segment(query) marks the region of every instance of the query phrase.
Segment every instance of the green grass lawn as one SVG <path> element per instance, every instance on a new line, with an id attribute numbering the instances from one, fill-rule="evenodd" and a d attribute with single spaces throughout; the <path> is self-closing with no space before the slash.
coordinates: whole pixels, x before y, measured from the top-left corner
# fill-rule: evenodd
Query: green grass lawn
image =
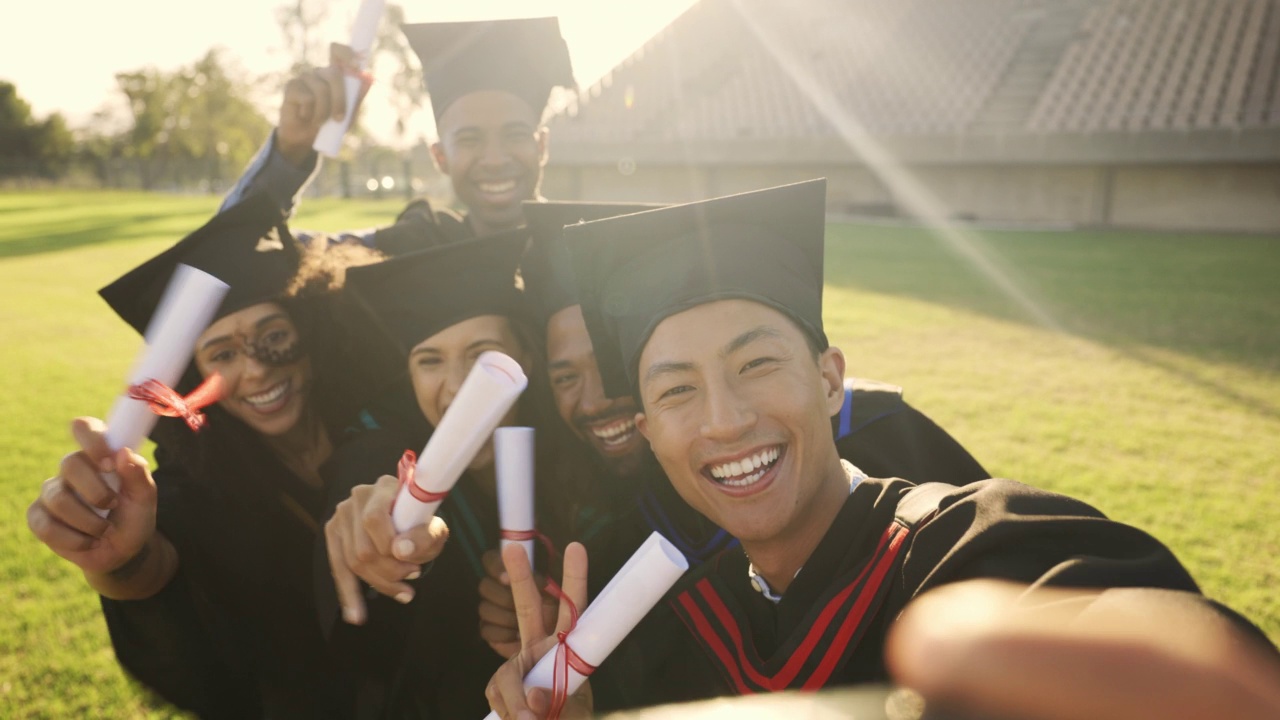
<path id="1" fill-rule="evenodd" d="M 972 238 L 977 250 L 1027 294 L 1039 314 L 1013 302 L 941 240 L 916 229 L 837 225 L 828 238 L 828 334 L 848 354 L 851 373 L 904 385 L 908 399 L 960 439 L 993 473 L 1080 497 L 1120 520 L 1139 525 L 1171 546 L 1211 595 L 1244 612 L 1280 640 L 1280 305 L 1280 238 L 1119 233 L 984 232 Z M 106 413 L 140 341 L 97 297 L 94 290 L 201 224 L 215 210 L 217 199 L 105 193 L 8 193 L 0 197 L 0 397 L 0 605 L 0 717 L 165 717 L 171 713 L 143 698 L 116 667 L 94 597 L 71 566 L 52 555 L 28 534 L 23 515 L 41 483 L 70 447 L 65 425 L 73 415 Z M 326 230 L 371 226 L 391 220 L 401 202 L 307 202 L 296 226 Z"/>

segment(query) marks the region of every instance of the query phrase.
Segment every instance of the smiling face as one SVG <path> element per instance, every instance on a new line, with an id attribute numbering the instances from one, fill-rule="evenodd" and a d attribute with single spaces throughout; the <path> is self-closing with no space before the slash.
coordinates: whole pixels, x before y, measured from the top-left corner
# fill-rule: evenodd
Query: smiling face
<path id="1" fill-rule="evenodd" d="M 646 442 L 636 428 L 635 419 L 638 408 L 631 397 L 611 399 L 606 396 L 589 334 L 579 304 L 557 311 L 547 323 L 547 351 L 549 379 L 558 413 L 565 423 L 607 463 L 617 475 L 624 477 L 634 475 L 642 467 Z"/>
<path id="2" fill-rule="evenodd" d="M 297 427 L 304 413 L 312 378 L 311 362 L 301 351 L 300 339 L 296 326 L 283 309 L 275 303 L 261 303 L 230 314 L 214 322 L 197 340 L 195 358 L 198 370 L 205 378 L 215 372 L 223 376 L 225 394 L 219 405 L 257 432 L 269 436 L 282 436 Z"/>
<path id="3" fill-rule="evenodd" d="M 449 175 L 456 195 L 469 211 L 474 229 L 480 236 L 514 228 L 524 223 L 521 209 L 522 201 L 536 199 L 547 155 L 547 129 L 540 126 L 540 114 L 525 101 L 507 91 L 487 90 L 466 94 L 449 105 L 437 122 L 440 139 L 430 150 L 441 171 Z"/>
<path id="4" fill-rule="evenodd" d="M 800 328 L 782 313 L 757 302 L 734 299 L 703 304 L 662 320 L 644 346 L 639 363 L 640 393 L 645 411 L 638 423 L 671 482 L 685 501 L 745 543 L 775 541 L 802 532 L 809 519 L 829 514 L 820 508 L 836 483 L 849 487 L 831 435 L 830 418 L 842 405 L 844 358 L 839 350 L 831 347 L 816 357 Z"/>
<path id="5" fill-rule="evenodd" d="M 418 404 L 424 416 L 433 425 L 438 425 L 479 355 L 486 351 L 495 350 L 511 356 L 528 372 L 527 355 L 516 336 L 508 318 L 496 315 L 482 315 L 464 320 L 439 332 L 415 346 L 409 355 L 409 372 Z M 493 446 L 491 438 L 479 451 L 468 467 L 474 470 L 489 467 L 493 462 Z M 518 409 L 514 405 L 499 425 L 514 425 Z"/>

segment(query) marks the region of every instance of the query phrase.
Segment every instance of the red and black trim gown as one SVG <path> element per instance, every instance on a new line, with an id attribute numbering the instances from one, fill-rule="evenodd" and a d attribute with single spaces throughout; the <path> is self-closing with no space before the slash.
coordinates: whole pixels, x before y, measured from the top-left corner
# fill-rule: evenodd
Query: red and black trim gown
<path id="1" fill-rule="evenodd" d="M 828 532 L 776 605 L 751 586 L 747 559 L 741 549 L 729 550 L 685 578 L 598 670 L 592 680 L 596 710 L 603 711 L 785 689 L 812 689 L 887 681 L 882 649 L 888 628 L 909 600 L 934 587 L 966 579 L 988 578 L 1067 587 L 1149 587 L 1200 593 L 1194 581 L 1165 547 L 1144 532 L 1110 520 L 1084 503 L 1006 480 L 986 480 L 958 488 L 939 484 L 916 485 L 902 480 L 869 479 L 855 487 Z"/>

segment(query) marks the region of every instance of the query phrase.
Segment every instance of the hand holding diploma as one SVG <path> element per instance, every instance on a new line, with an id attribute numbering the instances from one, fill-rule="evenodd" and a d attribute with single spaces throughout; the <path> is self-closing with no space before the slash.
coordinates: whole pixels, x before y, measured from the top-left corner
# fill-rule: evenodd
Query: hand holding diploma
<path id="1" fill-rule="evenodd" d="M 585 597 L 587 560 L 584 547 L 574 542 L 565 551 L 563 592 L 570 602 L 562 602 L 555 636 L 546 634 L 538 611 L 537 588 L 523 551 L 512 546 L 502 552 L 509 572 L 520 625 L 522 650 L 497 672 L 485 692 L 494 711 L 485 719 L 512 718 L 523 712 L 532 712 L 539 717 L 557 717 L 563 714 L 590 714 L 591 702 L 586 679 L 626 637 L 688 568 L 687 560 L 662 535 L 652 533 L 574 624 L 575 607 L 581 607 Z"/>
<path id="2" fill-rule="evenodd" d="M 341 99 L 342 114 L 339 119 L 330 119 L 320 127 L 313 146 L 316 151 L 330 157 L 336 157 L 340 151 L 343 138 L 349 128 L 360 101 L 367 90 L 370 82 L 366 74 L 370 55 L 386 0 L 362 0 L 358 13 L 352 27 L 351 41 L 349 47 L 354 54 L 355 62 L 346 66 L 342 79 Z"/>
<path id="3" fill-rule="evenodd" d="M 433 518 L 402 533 L 397 532 L 391 520 L 391 509 L 400 488 L 399 479 L 386 474 L 373 484 L 357 486 L 349 497 L 338 505 L 332 518 L 325 525 L 325 535 L 328 558 L 344 620 L 351 624 L 362 625 L 367 616 L 365 597 L 359 582 L 363 581 L 380 593 L 403 603 L 411 602 L 415 589 L 409 583 L 421 574 L 423 565 L 435 559 L 443 549 L 448 537 L 448 529 L 441 518 Z"/>
<path id="4" fill-rule="evenodd" d="M 393 508 L 394 527 L 401 532 L 428 521 L 479 450 L 492 436 L 495 429 L 526 387 L 528 381 L 520 365 L 507 355 L 494 351 L 486 351 L 479 356 L 422 452 L 411 472 L 402 472 L 403 486 Z"/>

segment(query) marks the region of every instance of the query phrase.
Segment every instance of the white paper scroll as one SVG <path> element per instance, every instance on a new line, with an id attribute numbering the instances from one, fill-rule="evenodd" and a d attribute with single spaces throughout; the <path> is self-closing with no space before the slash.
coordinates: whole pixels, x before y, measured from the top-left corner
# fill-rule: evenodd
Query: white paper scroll
<path id="1" fill-rule="evenodd" d="M 581 615 L 576 626 L 567 636 L 566 642 L 581 659 L 593 667 L 598 667 L 658 602 L 688 568 L 688 560 L 664 537 L 655 531 L 637 550 Z M 524 678 L 526 692 L 534 687 L 552 689 L 555 654 L 554 648 L 541 658 Z M 567 693 L 571 695 L 581 687 L 585 678 L 570 666 L 568 672 Z M 498 715 L 491 712 L 485 720 L 498 720 Z"/>
<path id="2" fill-rule="evenodd" d="M 177 383 L 192 357 L 196 340 L 207 327 L 228 289 L 228 285 L 210 274 L 179 263 L 148 325 L 145 337 L 146 342 L 128 377 L 127 384 L 131 385 L 154 379 L 171 387 Z M 113 452 L 126 447 L 136 450 L 154 426 L 158 418 L 146 402 L 129 398 L 123 393 L 115 402 L 108 415 L 105 438 Z M 112 472 L 103 477 L 113 490 L 119 490 L 119 478 Z M 108 511 L 94 508 L 104 518 Z"/>
<path id="3" fill-rule="evenodd" d="M 494 351 L 486 351 L 479 356 L 422 452 L 417 462 L 414 483 L 423 491 L 433 494 L 449 492 L 480 449 L 491 436 L 504 415 L 508 412 L 527 385 L 527 379 L 520 365 L 507 355 Z M 416 499 L 407 486 L 402 487 L 393 507 L 393 523 L 398 533 L 427 522 L 434 515 L 441 501 L 424 502 Z"/>
<path id="4" fill-rule="evenodd" d="M 320 129 L 313 146 L 316 151 L 331 158 L 336 157 L 340 151 L 343 138 L 350 126 L 361 90 L 362 80 L 349 74 L 344 77 L 344 89 L 346 101 L 346 112 L 342 121 L 329 120 Z M 362 0 L 360 7 L 352 27 L 350 46 L 355 53 L 362 71 L 368 69 L 369 57 L 383 12 L 386 0 Z"/>
<path id="5" fill-rule="evenodd" d="M 496 487 L 500 527 L 503 531 L 530 532 L 535 529 L 534 502 L 534 429 L 527 427 L 502 427 L 494 432 Z M 501 548 L 513 543 L 519 543 L 525 550 L 532 568 L 534 564 L 534 539 L 511 540 L 504 538 L 500 542 Z"/>

